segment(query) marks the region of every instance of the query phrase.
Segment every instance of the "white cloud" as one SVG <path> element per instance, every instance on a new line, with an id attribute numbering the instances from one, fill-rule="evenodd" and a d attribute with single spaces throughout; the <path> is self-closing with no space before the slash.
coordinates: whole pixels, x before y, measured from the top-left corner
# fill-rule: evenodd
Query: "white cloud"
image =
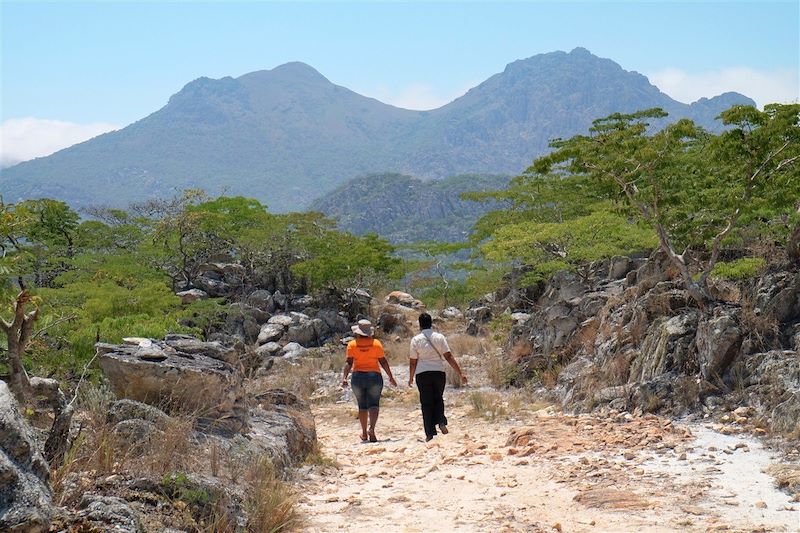
<path id="1" fill-rule="evenodd" d="M 431 110 L 442 106 L 465 94 L 472 84 L 454 93 L 445 94 L 430 85 L 422 83 L 414 83 L 392 91 L 388 86 L 380 86 L 371 90 L 361 91 L 361 94 L 375 98 L 380 101 L 401 108 L 413 110 Z"/>
<path id="2" fill-rule="evenodd" d="M 669 68 L 649 74 L 647 78 L 663 92 L 680 102 L 691 103 L 702 97 L 712 97 L 728 91 L 735 91 L 750 97 L 761 107 L 769 103 L 792 103 L 800 100 L 800 83 L 798 70 L 789 68 L 770 70 L 758 70 L 747 67 L 732 67 L 692 74 L 676 68 Z"/>
<path id="3" fill-rule="evenodd" d="M 37 157 L 49 155 L 59 150 L 89 139 L 106 132 L 119 129 L 117 125 L 101 122 L 85 124 L 79 124 L 62 121 L 27 117 L 6 120 L 0 126 L 0 167 L 5 167 Z"/>

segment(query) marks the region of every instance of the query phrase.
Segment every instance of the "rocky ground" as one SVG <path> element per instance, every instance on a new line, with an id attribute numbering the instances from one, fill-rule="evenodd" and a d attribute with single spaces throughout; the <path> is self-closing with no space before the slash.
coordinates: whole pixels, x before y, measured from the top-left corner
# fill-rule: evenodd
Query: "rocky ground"
<path id="1" fill-rule="evenodd" d="M 308 466 L 301 469 L 297 485 L 304 531 L 603 531 L 800 531 L 800 489 L 796 450 L 788 455 L 767 450 L 757 438 L 748 434 L 724 435 L 708 424 L 678 422 L 652 415 L 638 416 L 617 412 L 575 416 L 520 400 L 519 392 L 498 392 L 481 385 L 479 377 L 474 386 L 446 391 L 451 432 L 424 443 L 415 390 L 406 388 L 386 389 L 378 427 L 379 443 L 361 445 L 355 407 L 350 399 L 315 406 L 314 411 L 322 451 L 339 466 Z M 780 490 L 774 477 L 766 473 L 778 462 L 792 490 Z M 395 368 L 397 376 L 407 376 L 406 368 Z"/>

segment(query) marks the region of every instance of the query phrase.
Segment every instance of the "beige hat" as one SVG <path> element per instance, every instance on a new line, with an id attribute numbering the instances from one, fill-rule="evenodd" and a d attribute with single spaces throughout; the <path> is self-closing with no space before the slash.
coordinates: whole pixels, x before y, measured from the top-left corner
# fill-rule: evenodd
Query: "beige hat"
<path id="1" fill-rule="evenodd" d="M 361 319 L 363 320 L 359 320 L 357 325 L 351 327 L 351 329 L 354 334 L 366 337 L 371 337 L 373 334 L 373 327 L 370 321 L 365 319 Z"/>

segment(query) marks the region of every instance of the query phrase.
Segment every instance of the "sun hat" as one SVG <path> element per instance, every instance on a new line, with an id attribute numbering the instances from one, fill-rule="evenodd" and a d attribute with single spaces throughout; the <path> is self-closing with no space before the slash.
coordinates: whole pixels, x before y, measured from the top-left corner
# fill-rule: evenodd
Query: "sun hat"
<path id="1" fill-rule="evenodd" d="M 373 335 L 373 327 L 370 321 L 365 319 L 363 319 L 358 321 L 357 325 L 351 327 L 352 332 L 359 336 L 369 337 Z"/>

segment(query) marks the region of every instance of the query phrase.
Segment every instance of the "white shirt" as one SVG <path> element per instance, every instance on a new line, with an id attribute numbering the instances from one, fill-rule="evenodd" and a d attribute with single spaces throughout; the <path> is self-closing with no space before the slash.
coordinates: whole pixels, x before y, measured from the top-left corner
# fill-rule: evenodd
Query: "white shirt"
<path id="1" fill-rule="evenodd" d="M 428 371 L 444 371 L 444 365 L 445 361 L 443 357 L 445 353 L 451 352 L 445 336 L 430 329 L 424 329 L 421 333 L 412 338 L 410 346 L 409 358 L 418 360 L 415 375 Z"/>

